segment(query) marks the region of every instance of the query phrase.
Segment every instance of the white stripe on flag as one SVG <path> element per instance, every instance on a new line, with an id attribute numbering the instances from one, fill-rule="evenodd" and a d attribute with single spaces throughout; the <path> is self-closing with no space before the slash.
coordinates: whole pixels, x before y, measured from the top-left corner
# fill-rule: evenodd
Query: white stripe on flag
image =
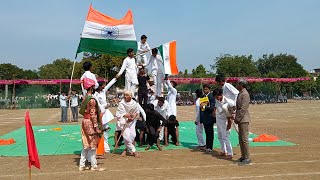
<path id="1" fill-rule="evenodd" d="M 163 44 L 163 54 L 164 66 L 165 74 L 171 74 L 171 69 L 170 60 L 169 47 L 169 43 L 165 43 L 167 44 Z"/>
<path id="2" fill-rule="evenodd" d="M 106 36 L 107 30 L 103 31 L 104 27 L 105 28 L 113 31 L 111 31 L 116 38 L 109 38 L 111 39 L 122 40 L 129 40 L 136 41 L 135 31 L 134 30 L 134 26 L 132 25 L 128 25 L 108 26 L 102 25 L 94 22 L 86 21 L 84 27 L 81 37 L 83 38 L 102 39 L 110 39 Z"/>

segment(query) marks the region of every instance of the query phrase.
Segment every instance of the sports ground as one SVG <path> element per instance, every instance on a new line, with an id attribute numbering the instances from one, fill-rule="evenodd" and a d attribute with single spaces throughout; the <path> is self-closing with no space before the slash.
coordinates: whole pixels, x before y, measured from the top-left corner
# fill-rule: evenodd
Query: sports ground
<path id="1" fill-rule="evenodd" d="M 33 168 L 32 173 L 32 179 L 88 179 L 94 175 L 94 179 L 181 179 L 320 179 L 320 141 L 319 137 L 320 115 L 320 101 L 291 101 L 286 104 L 267 104 L 250 106 L 250 113 L 252 121 L 250 129 L 252 137 L 264 133 L 276 135 L 281 141 L 273 143 L 252 143 L 250 150 L 253 163 L 251 166 L 241 167 L 229 160 L 224 159 L 217 156 L 219 143 L 215 136 L 214 142 L 215 150 L 212 154 L 209 154 L 195 150 L 196 140 L 193 120 L 195 115 L 194 106 L 178 106 L 178 118 L 180 122 L 180 141 L 182 146 L 178 147 L 171 145 L 160 152 L 156 150 L 145 152 L 142 148 L 138 149 L 142 156 L 138 158 L 109 154 L 98 160 L 100 166 L 108 169 L 104 172 L 78 171 L 79 153 L 81 149 L 81 144 L 79 132 L 79 123 L 59 124 L 60 109 L 35 109 L 29 110 L 40 156 L 41 171 Z M 8 146 L 0 146 L 0 152 L 1 170 L 0 179 L 27 179 L 28 175 L 24 127 L 24 114 L 26 110 L 0 110 L 0 138 L 13 138 L 18 142 Z M 237 147 L 237 134 L 233 131 L 231 135 L 231 141 L 236 154 L 234 160 L 240 157 L 240 151 Z M 113 144 L 113 135 L 111 131 L 109 142 Z M 111 109 L 113 113 L 116 109 Z"/>

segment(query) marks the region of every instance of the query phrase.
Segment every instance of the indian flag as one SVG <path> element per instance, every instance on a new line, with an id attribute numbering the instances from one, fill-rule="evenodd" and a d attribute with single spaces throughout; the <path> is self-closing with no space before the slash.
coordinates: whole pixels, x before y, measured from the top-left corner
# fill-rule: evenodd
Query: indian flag
<path id="1" fill-rule="evenodd" d="M 164 61 L 164 68 L 165 74 L 173 75 L 177 75 L 178 74 L 178 70 L 176 60 L 176 41 L 171 41 L 171 42 L 161 45 L 159 48 L 160 53 Z"/>
<path id="2" fill-rule="evenodd" d="M 104 14 L 92 8 L 91 4 L 89 10 L 86 20 L 83 31 L 81 35 L 81 39 L 78 48 L 77 53 L 84 52 L 88 52 L 104 54 L 117 55 L 126 55 L 127 49 L 130 48 L 137 50 L 137 43 L 133 23 L 133 16 L 131 10 L 128 11 L 126 15 L 122 19 L 118 20 Z"/>

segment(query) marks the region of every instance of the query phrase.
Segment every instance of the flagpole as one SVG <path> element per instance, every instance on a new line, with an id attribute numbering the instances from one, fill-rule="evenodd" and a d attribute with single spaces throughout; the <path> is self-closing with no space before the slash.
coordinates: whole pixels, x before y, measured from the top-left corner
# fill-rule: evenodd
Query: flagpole
<path id="1" fill-rule="evenodd" d="M 31 180 L 31 167 L 29 167 L 29 180 Z"/>
<path id="2" fill-rule="evenodd" d="M 73 77 L 75 66 L 76 60 L 75 58 L 73 65 L 71 76 L 69 90 L 69 96 L 71 94 L 71 90 Z M 72 114 L 71 107 L 71 100 L 69 100 L 69 122 L 71 122 L 71 112 Z"/>

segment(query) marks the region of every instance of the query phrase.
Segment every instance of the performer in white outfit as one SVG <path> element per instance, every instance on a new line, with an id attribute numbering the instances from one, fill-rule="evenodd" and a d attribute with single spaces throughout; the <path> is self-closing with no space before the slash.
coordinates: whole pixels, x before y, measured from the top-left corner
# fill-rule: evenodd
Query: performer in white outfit
<path id="1" fill-rule="evenodd" d="M 177 94 L 177 90 L 175 88 L 177 85 L 177 83 L 173 81 L 168 80 L 168 78 L 166 74 L 165 81 L 165 86 L 168 92 L 167 99 L 169 103 L 169 109 L 168 116 L 172 115 L 177 116 L 176 100 Z"/>
<path id="2" fill-rule="evenodd" d="M 137 65 L 146 63 L 147 59 L 147 55 L 145 54 L 150 53 L 151 49 L 149 45 L 146 41 L 147 41 L 147 37 L 146 35 L 142 35 L 141 37 L 141 41 L 139 43 L 138 41 L 137 56 L 138 54 L 137 59 Z"/>
<path id="3" fill-rule="evenodd" d="M 116 113 L 117 120 L 117 130 L 123 130 L 123 137 L 126 147 L 125 151 L 122 153 L 122 157 L 126 155 L 127 151 L 132 155 L 136 157 L 139 156 L 136 152 L 134 142 L 136 135 L 136 131 L 135 126 L 140 113 L 141 113 L 144 120 L 146 120 L 146 116 L 145 112 L 140 105 L 136 101 L 132 100 L 132 95 L 130 91 L 126 91 L 124 94 L 124 99 L 120 102 Z"/>
<path id="4" fill-rule="evenodd" d="M 196 128 L 196 134 L 198 141 L 198 148 L 201 150 L 206 150 L 206 145 L 203 137 L 203 133 L 204 127 L 202 123 L 200 121 L 200 99 L 203 95 L 203 93 L 201 89 L 197 89 L 195 92 L 197 97 L 196 104 L 195 102 L 196 114 L 196 122 L 195 120 Z"/>
<path id="5" fill-rule="evenodd" d="M 168 117 L 169 111 L 169 105 L 168 101 L 167 101 L 162 97 L 158 97 L 158 99 L 153 102 L 154 107 L 154 111 L 155 110 L 161 114 L 161 116 L 162 116 L 166 119 L 168 119 L 169 115 Z M 160 130 L 159 139 L 162 141 L 164 138 L 164 128 L 162 128 L 161 132 Z"/>
<path id="6" fill-rule="evenodd" d="M 92 68 L 92 63 L 87 61 L 88 62 L 84 62 L 83 65 L 83 67 L 85 71 L 83 75 L 81 76 L 80 81 L 81 79 L 81 84 L 83 95 L 84 96 L 85 96 L 87 92 L 83 86 L 83 82 L 82 82 L 84 78 L 88 78 L 94 80 L 95 84 L 94 89 L 97 89 L 99 86 L 98 82 L 96 78 L 96 75 L 91 72 Z"/>
<path id="7" fill-rule="evenodd" d="M 163 73 L 161 68 L 163 65 L 163 61 L 162 57 L 158 54 L 158 49 L 154 48 L 152 50 L 152 54 L 149 59 L 143 66 L 149 66 L 147 65 L 151 64 L 151 72 L 154 84 L 153 87 L 155 88 L 153 88 L 156 95 L 156 96 L 160 97 L 162 93 L 162 80 L 164 73 Z"/>
<path id="8" fill-rule="evenodd" d="M 219 75 L 215 78 L 215 80 L 219 85 L 222 89 L 223 93 L 223 97 L 224 96 L 230 100 L 230 107 L 227 103 L 222 106 L 225 111 L 226 111 L 228 120 L 234 119 L 235 118 L 236 102 L 239 92 L 232 84 L 225 82 L 225 78 L 223 76 Z M 236 131 L 239 132 L 238 127 L 235 123 L 232 123 L 233 126 Z"/>
<path id="9" fill-rule="evenodd" d="M 126 71 L 125 76 L 125 90 L 132 92 L 133 96 L 135 95 L 136 91 L 136 86 L 138 85 L 137 72 L 137 67 L 134 56 L 134 50 L 130 48 L 127 51 L 128 57 L 124 59 L 122 66 L 119 72 L 116 76 L 116 80 L 117 79 L 122 75 L 124 71 Z"/>
<path id="10" fill-rule="evenodd" d="M 233 101 L 223 96 L 223 93 L 221 89 L 217 89 L 213 91 L 216 101 L 215 105 L 216 109 L 215 113 L 216 115 L 216 119 L 218 134 L 218 138 L 220 142 L 221 146 L 221 151 L 220 155 L 224 156 L 228 156 L 226 157 L 232 160 L 233 154 L 231 143 L 229 139 L 230 131 L 231 126 L 232 122 L 231 120 L 228 120 L 227 116 L 228 108 L 227 111 L 222 107 L 226 105 L 229 107 L 232 107 L 234 103 Z"/>
<path id="11" fill-rule="evenodd" d="M 109 122 L 114 118 L 112 114 L 108 109 L 109 105 L 107 102 L 106 98 L 106 94 L 107 92 L 116 81 L 116 79 L 112 79 L 106 86 L 104 82 L 100 82 L 97 90 L 94 95 L 97 100 L 101 112 L 102 118 L 102 125 L 104 130 L 105 130 L 103 134 L 104 134 L 104 150 L 107 154 L 108 153 L 110 152 L 110 148 L 108 142 L 108 133 L 107 129 L 109 128 L 108 123 Z"/>

